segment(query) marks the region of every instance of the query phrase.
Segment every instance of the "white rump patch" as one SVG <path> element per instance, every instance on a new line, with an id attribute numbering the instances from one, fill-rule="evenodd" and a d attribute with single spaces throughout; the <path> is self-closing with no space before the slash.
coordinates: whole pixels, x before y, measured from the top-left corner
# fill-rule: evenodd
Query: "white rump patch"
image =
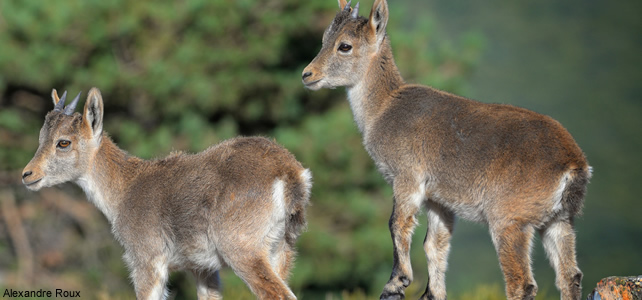
<path id="1" fill-rule="evenodd" d="M 562 202 L 562 198 L 570 177 L 569 172 L 565 172 L 567 173 L 564 173 L 560 180 L 558 187 L 554 192 L 552 197 L 553 205 L 553 211 L 556 212 L 560 211 L 563 209 Z"/>
<path id="2" fill-rule="evenodd" d="M 283 241 L 285 232 L 286 205 L 285 200 L 285 182 L 281 179 L 276 179 L 272 186 L 272 193 L 273 209 L 269 224 L 267 224 L 267 229 L 266 240 L 270 247 L 272 253 L 275 252 Z M 270 255 L 270 262 L 273 267 L 276 267 L 279 258 L 275 255 Z"/>
<path id="3" fill-rule="evenodd" d="M 308 169 L 304 169 L 303 172 L 301 172 L 300 176 L 304 184 L 304 188 L 307 194 L 309 195 L 312 185 L 312 175 L 310 170 Z"/>
<path id="4" fill-rule="evenodd" d="M 272 218 L 280 219 L 279 215 L 284 215 L 278 212 L 285 212 L 285 195 L 284 191 L 285 187 L 285 183 L 282 179 L 278 179 L 273 183 L 272 190 L 272 199 L 274 204 L 275 214 Z"/>

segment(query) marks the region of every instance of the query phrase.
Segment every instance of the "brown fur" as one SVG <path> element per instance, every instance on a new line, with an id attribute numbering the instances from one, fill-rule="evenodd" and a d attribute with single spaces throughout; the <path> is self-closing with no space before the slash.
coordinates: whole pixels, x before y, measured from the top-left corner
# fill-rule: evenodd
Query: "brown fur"
<path id="1" fill-rule="evenodd" d="M 455 215 L 488 224 L 506 281 L 506 291 L 509 299 L 531 299 L 537 290 L 530 267 L 531 240 L 535 229 L 540 231 L 551 262 L 556 270 L 558 287 L 562 292 L 562 299 L 579 299 L 581 274 L 575 260 L 573 218 L 580 213 L 590 173 L 590 168 L 583 153 L 566 129 L 552 118 L 525 109 L 507 105 L 481 103 L 421 85 L 405 84 L 395 64 L 385 27 L 389 15 L 386 0 L 375 0 L 369 18 L 353 17 L 344 0 L 338 0 L 341 10 L 324 34 L 322 48 L 317 56 L 303 71 L 303 82 L 308 89 L 332 88 L 346 86 L 350 103 L 357 125 L 362 133 L 365 147 L 394 191 L 394 205 L 390 226 L 394 247 L 394 264 L 392 274 L 381 296 L 382 300 L 404 298 L 404 289 L 412 280 L 409 251 L 412 232 L 415 226 L 415 214 L 424 206 L 427 211 L 429 227 L 424 244 L 428 261 L 430 280 L 422 299 L 446 299 L 445 273 Z"/>
<path id="2" fill-rule="evenodd" d="M 190 269 L 197 278 L 199 299 L 220 299 L 218 271 L 223 265 L 229 265 L 260 299 L 291 299 L 296 298 L 285 283 L 293 261 L 295 242 L 305 225 L 305 210 L 308 204 L 311 183 L 309 173 L 289 152 L 271 140 L 259 137 L 237 138 L 225 141 L 197 154 L 173 153 L 166 158 L 148 161 L 131 156 L 116 146 L 102 130 L 102 98 L 98 89 L 92 89 L 88 97 L 83 116 L 77 113 L 69 115 L 56 111 L 48 113 L 40 137 L 40 145 L 34 157 L 24 170 L 23 181 L 31 191 L 69 181 L 77 183 L 110 221 L 115 237 L 125 248 L 125 259 L 130 268 L 138 299 L 157 299 L 165 297 L 165 287 L 170 269 Z M 68 140 L 72 144 L 66 148 L 57 147 L 59 140 Z"/>

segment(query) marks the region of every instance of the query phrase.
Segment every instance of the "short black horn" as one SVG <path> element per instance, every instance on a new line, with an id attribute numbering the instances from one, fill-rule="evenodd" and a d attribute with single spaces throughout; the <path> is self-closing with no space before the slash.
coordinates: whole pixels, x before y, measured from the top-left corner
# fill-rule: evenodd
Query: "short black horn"
<path id="1" fill-rule="evenodd" d="M 346 4 L 346 5 L 343 10 L 346 11 L 350 11 L 351 0 Z"/>
<path id="2" fill-rule="evenodd" d="M 358 17 L 359 9 L 359 3 L 358 1 L 354 8 L 351 15 L 352 17 L 352 18 L 356 19 Z"/>
<path id="3" fill-rule="evenodd" d="M 67 91 L 65 91 L 62 96 L 57 103 L 56 103 L 54 107 L 54 111 L 61 111 L 63 110 L 66 97 Z"/>
<path id="4" fill-rule="evenodd" d="M 79 94 L 74 98 L 70 104 L 66 106 L 64 110 L 64 114 L 69 115 L 73 114 L 74 112 L 80 97 L 81 93 L 80 91 Z"/>

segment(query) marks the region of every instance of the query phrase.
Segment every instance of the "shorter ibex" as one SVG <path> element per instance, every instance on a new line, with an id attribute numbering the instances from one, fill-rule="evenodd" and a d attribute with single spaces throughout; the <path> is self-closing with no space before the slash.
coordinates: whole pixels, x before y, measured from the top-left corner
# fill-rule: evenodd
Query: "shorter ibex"
<path id="1" fill-rule="evenodd" d="M 305 224 L 305 212 L 310 196 L 311 174 L 286 150 L 270 140 L 258 137 L 236 138 L 215 145 L 200 153 L 191 155 L 175 153 L 165 158 L 148 161 L 131 156 L 119 148 L 103 131 L 103 99 L 98 89 L 94 88 L 89 93 L 82 115 L 74 112 L 79 96 L 65 108 L 65 95 L 59 100 L 55 89 L 51 94 L 56 107 L 47 115 L 39 137 L 39 147 L 34 157 L 24 170 L 21 180 L 32 191 L 66 182 L 76 182 L 111 223 L 113 233 L 125 250 L 124 258 L 129 267 L 138 299 L 162 299 L 166 297 L 166 285 L 169 270 L 181 269 L 191 271 L 197 279 L 198 299 L 221 299 L 218 270 L 227 264 L 239 276 L 260 299 L 296 299 L 286 283 L 295 255 L 294 245 Z"/>
<path id="2" fill-rule="evenodd" d="M 395 64 L 386 30 L 388 6 L 385 0 L 375 0 L 368 19 L 358 16 L 358 3 L 353 10 L 345 0 L 339 0 L 340 11 L 324 33 L 322 47 L 318 55 L 303 71 L 303 84 L 313 90 L 346 86 L 349 102 L 366 149 L 394 191 L 394 205 L 389 224 L 394 248 L 394 263 L 392 274 L 381 295 L 381 299 L 404 299 L 404 290 L 413 280 L 409 253 L 412 233 L 416 224 L 415 216 L 423 206 L 427 210 L 428 228 L 424 244 L 428 262 L 429 282 L 421 299 L 446 299 L 445 274 L 455 216 L 488 224 L 506 283 L 506 292 L 509 299 L 534 299 L 537 289 L 530 265 L 531 242 L 535 231 L 539 231 L 550 261 L 556 272 L 556 284 L 565 300 L 580 299 L 582 274 L 577 266 L 575 251 L 574 217 L 580 212 L 591 171 L 583 153 L 566 129 L 552 118 L 524 109 L 508 105 L 480 103 L 425 86 L 405 84 Z"/>

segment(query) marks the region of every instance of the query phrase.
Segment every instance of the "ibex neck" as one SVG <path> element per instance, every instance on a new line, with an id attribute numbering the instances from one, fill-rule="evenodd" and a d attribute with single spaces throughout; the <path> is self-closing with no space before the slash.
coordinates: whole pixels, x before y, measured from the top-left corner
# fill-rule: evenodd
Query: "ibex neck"
<path id="1" fill-rule="evenodd" d="M 131 156 L 117 146 L 107 135 L 103 135 L 101 143 L 95 156 L 90 161 L 85 175 L 81 176 L 76 182 L 85 192 L 88 198 L 106 217 L 112 225 L 118 214 L 118 205 L 122 202 L 125 191 L 128 187 L 128 183 L 135 177 L 141 165 L 144 161 L 136 157 Z"/>
<path id="2" fill-rule="evenodd" d="M 347 88 L 348 97 L 354 117 L 360 131 L 365 135 L 370 125 L 388 104 L 391 100 L 391 94 L 405 84 L 399 72 L 394 60 L 388 37 L 383 40 L 378 53 L 374 56 L 360 82 L 353 86 Z"/>

